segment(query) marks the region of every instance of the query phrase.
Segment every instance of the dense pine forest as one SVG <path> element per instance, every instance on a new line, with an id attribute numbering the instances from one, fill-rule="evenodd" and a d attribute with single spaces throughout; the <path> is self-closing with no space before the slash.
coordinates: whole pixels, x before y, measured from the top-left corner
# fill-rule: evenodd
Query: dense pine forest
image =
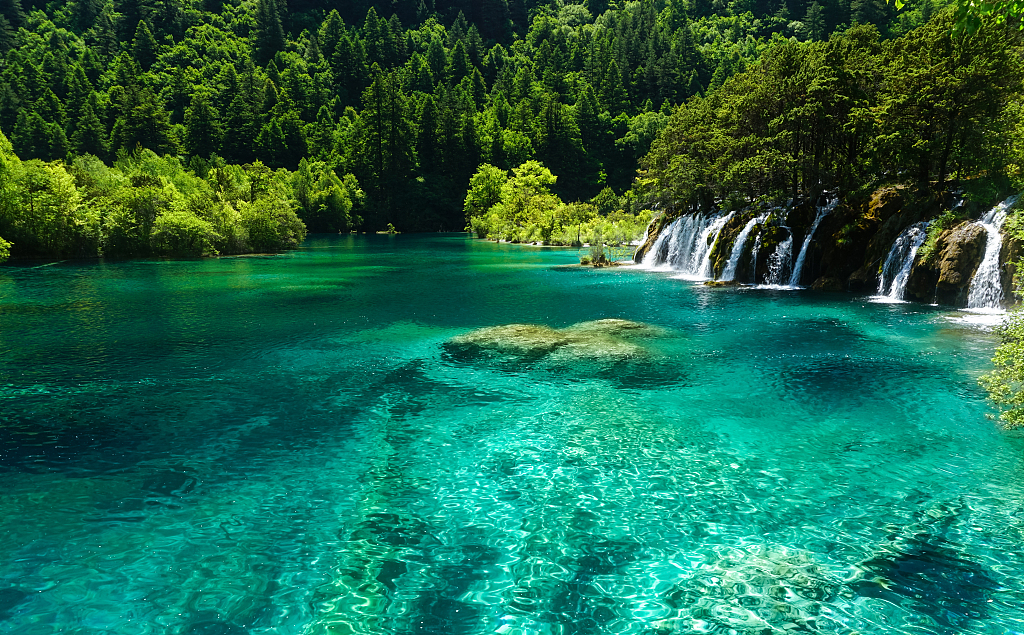
<path id="1" fill-rule="evenodd" d="M 17 256 L 53 256 L 235 253 L 286 248 L 308 231 L 381 230 L 390 224 L 402 231 L 476 230 L 479 235 L 521 240 L 582 239 L 580 226 L 616 213 L 625 227 L 641 226 L 648 208 L 676 208 L 723 200 L 858 190 L 885 180 L 931 181 L 993 173 L 1009 179 L 1019 150 L 1020 47 L 1016 30 L 994 23 L 971 34 L 954 33 L 952 12 L 933 0 L 917 0 L 899 10 L 879 0 L 737 0 L 545 1 L 531 0 L 397 0 L 388 3 L 293 0 L 76 0 L 68 3 L 0 0 L 0 129 L 9 141 L 0 143 L 0 249 Z M 533 177 L 525 196 L 515 185 Z"/>

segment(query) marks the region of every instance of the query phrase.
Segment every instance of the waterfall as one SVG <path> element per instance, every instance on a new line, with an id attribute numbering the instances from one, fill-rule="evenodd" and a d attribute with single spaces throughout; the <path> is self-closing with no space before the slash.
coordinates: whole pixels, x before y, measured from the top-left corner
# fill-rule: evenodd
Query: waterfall
<path id="1" fill-rule="evenodd" d="M 695 216 L 679 217 L 662 230 L 651 249 L 644 257 L 642 264 L 648 267 L 658 267 L 673 268 L 679 261 L 688 262 L 697 236 L 701 231 L 706 220 Z"/>
<path id="2" fill-rule="evenodd" d="M 662 229 L 654 243 L 642 259 L 642 264 L 649 267 L 655 266 L 657 262 L 664 261 L 669 238 L 673 235 L 676 227 L 681 219 L 677 219 Z"/>
<path id="3" fill-rule="evenodd" d="M 690 268 L 685 275 L 694 276 L 700 279 L 711 279 L 713 275 L 710 257 L 713 248 L 718 236 L 725 225 L 731 218 L 735 212 L 730 212 L 726 216 L 715 219 L 708 227 L 702 235 L 702 241 L 703 253 L 698 265 L 695 252 Z"/>
<path id="4" fill-rule="evenodd" d="M 651 268 L 664 268 L 680 271 L 684 277 L 710 278 L 710 251 L 719 232 L 732 215 L 731 213 L 722 217 L 716 217 L 699 215 L 680 217 L 663 229 L 648 253 L 643 258 L 642 265 Z"/>
<path id="5" fill-rule="evenodd" d="M 750 233 L 755 225 L 763 221 L 765 217 L 752 217 L 737 236 L 732 247 L 732 253 L 725 269 L 720 280 L 731 281 L 735 278 L 736 270 L 746 242 Z"/>
<path id="6" fill-rule="evenodd" d="M 921 222 L 910 226 L 901 233 L 894 242 L 884 263 L 879 281 L 877 295 L 894 300 L 903 300 L 906 286 L 918 250 L 925 240 L 928 223 Z"/>
<path id="7" fill-rule="evenodd" d="M 793 237 L 791 232 L 788 237 L 778 245 L 775 251 L 769 258 L 768 272 L 765 283 L 770 286 L 778 287 L 783 285 L 783 276 L 786 269 L 790 263 L 792 256 Z"/>
<path id="8" fill-rule="evenodd" d="M 677 232 L 675 240 L 671 243 L 668 260 L 668 264 L 672 269 L 688 271 L 692 269 L 691 262 L 701 257 L 707 230 L 712 222 L 711 218 L 700 216 L 684 217 L 680 226 L 681 231 Z"/>
<path id="9" fill-rule="evenodd" d="M 1001 280 L 999 259 L 1002 243 L 1001 228 L 1006 219 L 1009 207 L 1013 205 L 1017 197 L 1013 196 L 997 205 L 983 216 L 977 223 L 985 229 L 987 236 L 984 257 L 969 286 L 967 307 L 971 309 L 1000 309 L 1003 299 L 1003 290 Z"/>
<path id="10" fill-rule="evenodd" d="M 816 217 L 806 234 L 798 257 L 789 280 L 789 286 L 794 287 L 799 286 L 801 276 L 804 263 L 809 246 L 818 226 L 825 216 L 833 210 L 838 202 L 837 198 L 830 203 L 823 206 L 819 206 Z"/>
<path id="11" fill-rule="evenodd" d="M 761 231 L 756 236 L 751 256 L 751 270 L 755 285 L 757 281 L 756 277 L 757 275 L 757 262 L 761 244 Z"/>

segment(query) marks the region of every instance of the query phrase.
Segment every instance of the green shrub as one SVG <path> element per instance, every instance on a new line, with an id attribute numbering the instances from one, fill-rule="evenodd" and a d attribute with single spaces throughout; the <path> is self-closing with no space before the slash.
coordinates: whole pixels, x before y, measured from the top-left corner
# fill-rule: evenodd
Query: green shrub
<path id="1" fill-rule="evenodd" d="M 305 238 L 306 230 L 304 225 L 297 215 L 293 206 L 288 202 L 279 198 L 263 197 L 252 203 L 241 202 L 239 210 L 240 222 L 246 233 L 248 246 L 253 252 L 275 252 L 294 247 Z"/>
<path id="2" fill-rule="evenodd" d="M 994 371 L 980 377 L 979 382 L 987 391 L 990 398 L 1001 411 L 1000 417 L 1005 428 L 1015 428 L 1024 427 L 1024 355 L 1024 312 L 1017 310 L 1011 314 L 1003 325 L 996 330 L 1000 341 L 993 358 Z"/>
<path id="3" fill-rule="evenodd" d="M 193 212 L 186 210 L 178 210 L 163 214 L 157 218 L 154 224 L 151 244 L 156 253 L 173 256 L 206 256 L 219 254 L 214 245 L 222 239 L 215 231 L 211 223 L 196 216 Z"/>

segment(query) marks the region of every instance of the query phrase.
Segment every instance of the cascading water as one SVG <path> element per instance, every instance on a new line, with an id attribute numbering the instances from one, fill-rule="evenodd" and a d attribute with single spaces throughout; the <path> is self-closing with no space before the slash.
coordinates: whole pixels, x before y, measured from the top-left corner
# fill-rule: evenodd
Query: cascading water
<path id="1" fill-rule="evenodd" d="M 642 264 L 649 267 L 661 267 L 670 268 L 682 258 L 689 259 L 689 252 L 694 241 L 694 233 L 698 232 L 703 220 L 699 217 L 679 217 L 662 230 L 651 249 L 644 257 Z"/>
<path id="2" fill-rule="evenodd" d="M 758 257 L 761 245 L 761 233 L 758 233 L 755 239 L 754 245 L 752 249 L 751 260 L 751 271 L 756 284 L 756 277 Z"/>
<path id="3" fill-rule="evenodd" d="M 667 253 L 669 239 L 673 235 L 678 224 L 683 219 L 676 219 L 661 231 L 654 243 L 642 259 L 642 264 L 649 267 L 654 267 L 656 263 L 665 261 Z"/>
<path id="4" fill-rule="evenodd" d="M 643 266 L 653 268 L 665 268 L 680 271 L 683 276 L 705 278 L 710 277 L 710 251 L 719 232 L 732 215 L 731 213 L 722 217 L 714 217 L 698 215 L 682 217 L 674 221 L 664 229 L 642 261 Z"/>
<path id="5" fill-rule="evenodd" d="M 1000 309 L 1003 299 L 1003 291 L 1000 272 L 999 259 L 1002 243 L 1001 228 L 1006 219 L 1008 211 L 1018 197 L 1014 196 L 997 205 L 983 216 L 977 223 L 985 229 L 987 236 L 984 257 L 969 286 L 967 308 L 972 309 Z"/>
<path id="6" fill-rule="evenodd" d="M 826 205 L 819 206 L 817 214 L 805 237 L 800 251 L 789 281 L 789 286 L 795 287 L 799 285 L 803 267 L 809 246 L 820 222 L 834 209 L 838 202 L 838 198 Z"/>
<path id="7" fill-rule="evenodd" d="M 720 280 L 729 281 L 734 280 L 739 261 L 745 245 L 750 233 L 755 225 L 764 221 L 765 217 L 759 217 L 751 218 L 737 236 L 732 247 L 732 253 L 725 269 Z"/>
<path id="8" fill-rule="evenodd" d="M 768 266 L 768 271 L 765 284 L 774 287 L 779 287 L 783 286 L 784 274 L 790 263 L 792 256 L 792 252 L 793 238 L 791 233 L 785 240 L 779 243 L 774 253 L 769 257 Z"/>
<path id="9" fill-rule="evenodd" d="M 925 240 L 928 223 L 922 222 L 910 226 L 901 233 L 894 242 L 884 263 L 879 281 L 877 295 L 883 297 L 898 301 L 903 300 L 908 279 L 918 250 Z"/>
<path id="10" fill-rule="evenodd" d="M 696 258 L 697 254 L 695 252 L 690 269 L 683 275 L 691 275 L 701 279 L 709 279 L 713 277 L 712 267 L 710 258 L 712 250 L 719 234 L 727 222 L 728 222 L 735 213 L 731 212 L 725 216 L 715 219 L 703 233 L 701 238 L 702 256 L 698 262 Z"/>

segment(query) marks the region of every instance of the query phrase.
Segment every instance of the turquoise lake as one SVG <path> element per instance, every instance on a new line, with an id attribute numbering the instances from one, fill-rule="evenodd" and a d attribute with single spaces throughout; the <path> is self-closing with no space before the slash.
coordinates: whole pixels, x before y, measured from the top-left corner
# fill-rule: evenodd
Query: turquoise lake
<path id="1" fill-rule="evenodd" d="M 498 245 L 452 235 L 311 237 L 294 253 L 261 257 L 0 267 L 0 633 L 231 635 L 251 634 L 381 634 L 974 633 L 1024 633 L 1024 437 L 998 429 L 976 379 L 987 370 L 996 341 L 991 332 L 955 321 L 953 310 L 914 304 L 874 304 L 864 297 L 796 291 L 708 288 L 648 270 L 572 268 L 577 251 Z M 661 329 L 634 358 L 455 356 L 444 342 L 478 328 L 514 323 L 563 327 L 609 317 L 643 322 Z"/>

